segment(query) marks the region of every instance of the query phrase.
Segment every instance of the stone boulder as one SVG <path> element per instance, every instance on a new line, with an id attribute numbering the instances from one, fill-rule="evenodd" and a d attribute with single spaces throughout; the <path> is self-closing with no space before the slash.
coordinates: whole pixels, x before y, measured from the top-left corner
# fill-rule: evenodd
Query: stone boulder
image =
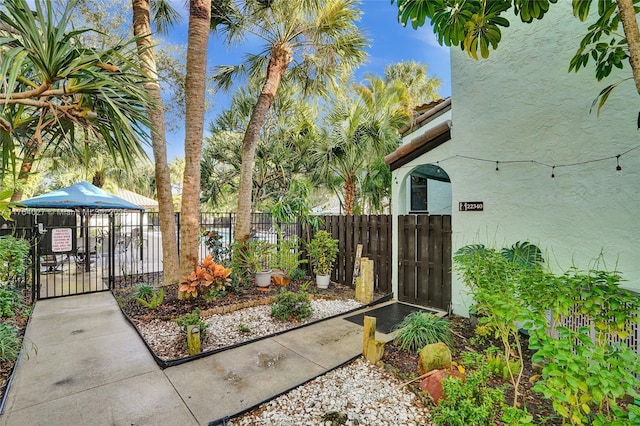
<path id="1" fill-rule="evenodd" d="M 440 400 L 444 398 L 444 391 L 442 381 L 446 378 L 451 376 L 460 378 L 464 381 L 466 377 L 464 374 L 455 369 L 451 369 L 449 370 L 437 370 L 432 372 L 431 374 L 420 381 L 419 386 L 423 391 L 429 395 L 435 404 L 438 404 Z"/>
<path id="2" fill-rule="evenodd" d="M 432 370 L 449 370 L 451 367 L 452 356 L 450 351 L 446 344 L 440 342 L 427 345 L 422 348 L 419 353 L 419 360 L 418 369 L 420 376 Z"/>

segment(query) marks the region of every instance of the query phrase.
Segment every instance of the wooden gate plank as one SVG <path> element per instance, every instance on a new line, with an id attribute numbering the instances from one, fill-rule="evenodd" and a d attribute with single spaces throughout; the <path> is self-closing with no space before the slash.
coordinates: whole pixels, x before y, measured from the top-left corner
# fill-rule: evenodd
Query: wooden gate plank
<path id="1" fill-rule="evenodd" d="M 418 228 L 416 233 L 417 245 L 416 243 L 417 257 L 419 260 L 417 267 L 416 286 L 417 300 L 419 304 L 426 305 L 430 304 L 431 289 L 433 278 L 431 271 L 431 263 L 433 255 L 432 248 L 429 244 L 431 240 L 430 216 L 426 215 L 417 215 Z"/>

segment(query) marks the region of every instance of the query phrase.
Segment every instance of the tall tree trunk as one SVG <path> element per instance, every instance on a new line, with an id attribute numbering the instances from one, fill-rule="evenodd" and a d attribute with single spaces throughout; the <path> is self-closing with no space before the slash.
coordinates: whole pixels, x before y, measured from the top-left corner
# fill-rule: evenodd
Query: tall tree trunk
<path id="1" fill-rule="evenodd" d="M 185 277 L 192 272 L 198 261 L 199 208 L 200 194 L 200 161 L 202 146 L 205 106 L 205 90 L 208 38 L 210 25 L 211 0 L 190 0 L 187 60 L 186 67 L 186 112 L 185 135 L 185 168 L 183 176 L 182 210 L 180 236 L 180 276 Z"/>
<path id="2" fill-rule="evenodd" d="M 152 133 L 152 144 L 155 166 L 156 187 L 159 209 L 160 228 L 162 235 L 163 265 L 163 281 L 164 285 L 176 284 L 179 280 L 179 261 L 177 245 L 176 227 L 169 169 L 167 161 L 164 113 L 158 76 L 151 32 L 149 0 L 132 0 L 133 20 L 134 35 L 142 37 L 137 40 L 138 51 L 144 70 L 152 81 L 145 86 L 155 104 L 146 107 L 153 126 Z"/>
<path id="3" fill-rule="evenodd" d="M 637 92 L 640 94 L 640 31 L 637 20 L 633 0 L 617 0 L 618 9 L 629 48 L 629 60 L 632 70 Z"/>
<path id="4" fill-rule="evenodd" d="M 344 199 L 345 215 L 353 215 L 353 211 L 355 203 L 356 195 L 356 187 L 355 180 L 354 176 L 349 176 L 344 183 Z"/>
<path id="5" fill-rule="evenodd" d="M 248 125 L 244 135 L 241 153 L 241 164 L 239 180 L 237 208 L 237 217 L 234 235 L 234 240 L 238 242 L 244 242 L 250 237 L 251 225 L 253 166 L 256 148 L 261 130 L 268 112 L 271 107 L 282 77 L 292 60 L 291 47 L 286 43 L 272 47 L 265 82 L 255 105 Z"/>

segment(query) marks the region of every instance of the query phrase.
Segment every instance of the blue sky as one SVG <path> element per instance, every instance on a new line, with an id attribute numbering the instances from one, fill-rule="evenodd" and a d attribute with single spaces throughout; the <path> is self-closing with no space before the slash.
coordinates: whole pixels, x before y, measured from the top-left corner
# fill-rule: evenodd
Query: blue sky
<path id="1" fill-rule="evenodd" d="M 439 46 L 430 27 L 426 26 L 417 30 L 410 27 L 404 28 L 397 21 L 397 6 L 388 0 L 362 0 L 363 14 L 359 25 L 366 33 L 370 40 L 370 46 L 367 50 L 369 55 L 367 62 L 356 73 L 356 79 L 360 79 L 368 72 L 383 76 L 384 66 L 401 61 L 415 60 L 429 65 L 429 74 L 440 79 L 443 83 L 438 93 L 443 97 L 451 96 L 449 48 Z M 244 54 L 250 51 L 247 47 L 240 46 L 228 49 L 222 40 L 213 34 L 209 42 L 208 62 L 210 67 L 218 65 L 227 65 L 240 63 Z M 187 36 L 186 13 L 183 0 L 178 0 L 174 6 L 185 18 L 182 24 L 173 28 L 169 37 L 170 41 L 177 44 L 186 44 Z M 168 156 L 170 161 L 177 157 L 183 157 L 184 131 L 176 131 L 167 134 Z M 207 113 L 207 120 L 205 124 L 205 133 L 208 126 L 208 122 L 221 110 L 228 106 L 228 96 L 217 95 L 212 106 Z"/>

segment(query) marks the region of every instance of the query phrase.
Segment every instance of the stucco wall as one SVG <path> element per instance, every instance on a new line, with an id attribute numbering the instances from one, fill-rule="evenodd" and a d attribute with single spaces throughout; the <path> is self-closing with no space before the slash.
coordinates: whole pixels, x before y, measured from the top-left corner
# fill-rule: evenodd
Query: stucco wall
<path id="1" fill-rule="evenodd" d="M 640 148 L 621 156 L 622 175 L 616 175 L 616 158 L 565 167 L 561 166 L 615 156 L 639 145 L 640 139 L 637 123 L 640 99 L 631 81 L 625 83 L 612 94 L 600 116 L 589 112 L 592 101 L 606 85 L 631 74 L 628 66 L 621 74 L 597 83 L 592 67 L 571 74 L 567 72 L 569 63 L 588 24 L 580 22 L 571 15 L 571 2 L 553 4 L 547 17 L 530 25 L 515 23 L 503 31 L 503 41 L 487 60 L 474 61 L 456 47 L 451 50 L 452 87 L 452 140 L 394 173 L 394 190 L 405 183 L 403 176 L 412 165 L 437 162 L 451 177 L 454 210 L 452 214 L 453 251 L 466 244 L 481 243 L 500 247 L 527 240 L 538 245 L 544 250 L 550 267 L 559 273 L 573 265 L 585 269 L 594 267 L 601 252 L 607 269 L 617 268 L 627 280 L 624 286 L 640 290 Z M 469 301 L 464 294 L 465 288 L 453 274 L 453 310 L 465 315 Z M 484 212 L 459 212 L 456 205 L 461 201 L 484 201 Z M 401 212 L 402 200 L 394 196 L 394 212 Z M 552 179 L 552 168 L 530 161 L 556 165 Z M 459 157 L 474 157 L 491 160 L 487 162 Z M 520 163 L 503 163 L 510 160 L 524 161 Z M 501 161 L 497 173 L 495 161 Z"/>

